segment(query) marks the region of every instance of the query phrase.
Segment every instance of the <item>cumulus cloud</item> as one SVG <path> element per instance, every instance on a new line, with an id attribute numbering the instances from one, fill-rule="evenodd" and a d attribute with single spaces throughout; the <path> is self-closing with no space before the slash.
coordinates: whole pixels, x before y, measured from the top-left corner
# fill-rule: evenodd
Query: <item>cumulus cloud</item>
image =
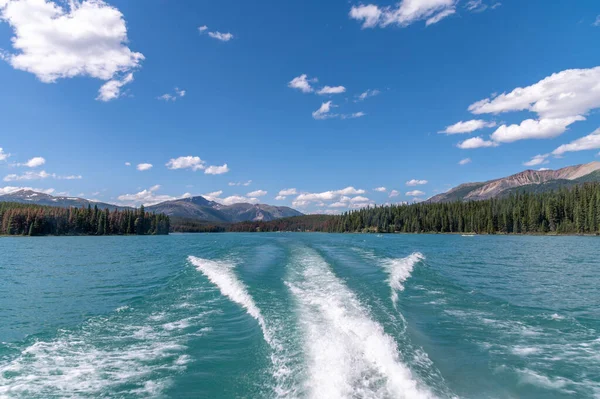
<path id="1" fill-rule="evenodd" d="M 372 90 L 369 89 L 364 92 L 358 95 L 356 101 L 355 99 L 356 102 L 363 101 L 368 98 L 376 96 L 380 94 L 381 93 L 380 91 L 376 89 L 372 89 Z"/>
<path id="2" fill-rule="evenodd" d="M 166 167 L 171 170 L 182 169 L 190 169 L 194 171 L 200 170 L 204 170 L 206 168 L 205 163 L 200 157 L 194 156 L 182 156 L 177 158 L 171 159 L 166 163 Z"/>
<path id="3" fill-rule="evenodd" d="M 386 187 L 377 187 L 379 188 L 375 188 L 374 191 L 379 192 L 384 192 L 388 191 L 386 189 Z"/>
<path id="4" fill-rule="evenodd" d="M 220 41 L 227 42 L 233 39 L 234 35 L 230 33 L 222 33 L 218 31 L 209 31 L 209 30 L 208 26 L 204 25 L 197 28 L 200 34 L 208 34 L 209 37 L 216 39 Z"/>
<path id="5" fill-rule="evenodd" d="M 445 130 L 438 132 L 450 135 L 453 134 L 460 134 L 469 133 L 485 128 L 490 128 L 496 126 L 496 122 L 490 122 L 483 120 L 471 120 L 467 121 L 461 121 L 453 125 L 447 126 Z"/>
<path id="6" fill-rule="evenodd" d="M 275 200 L 281 201 L 286 199 L 287 198 L 286 196 L 278 195 L 275 198 Z"/>
<path id="7" fill-rule="evenodd" d="M 308 78 L 307 74 L 303 74 L 293 79 L 288 83 L 288 87 L 299 90 L 304 93 L 310 93 L 314 91 L 314 89 L 311 84 L 317 82 L 317 78 L 309 79 Z"/>
<path id="8" fill-rule="evenodd" d="M 564 118 L 587 114 L 590 110 L 600 107 L 600 89 L 598 85 L 600 78 L 600 67 L 586 69 L 572 69 L 553 74 L 532 85 L 523 88 L 519 87 L 508 93 L 504 93 L 498 96 L 481 100 L 469 106 L 469 111 L 475 114 L 495 114 L 525 110 L 536 113 L 542 118 Z"/>
<path id="9" fill-rule="evenodd" d="M 471 149 L 489 147 L 495 147 L 499 145 L 495 142 L 482 139 L 484 138 L 478 137 L 474 137 L 459 143 L 457 147 L 461 149 Z"/>
<path id="10" fill-rule="evenodd" d="M 65 180 L 69 180 L 82 179 L 82 175 L 68 175 L 64 176 L 53 173 L 49 173 L 43 170 L 41 171 L 29 171 L 24 173 L 20 175 L 14 174 L 10 174 L 5 176 L 3 180 L 8 182 L 11 181 L 37 180 L 40 180 L 49 178 Z"/>
<path id="11" fill-rule="evenodd" d="M 399 196 L 400 194 L 400 192 L 396 190 L 392 190 L 389 195 L 389 198 L 393 198 Z"/>
<path id="12" fill-rule="evenodd" d="M 428 182 L 427 180 L 423 180 L 413 179 L 406 182 L 407 187 L 408 186 L 413 186 L 424 185 L 428 184 Z"/>
<path id="13" fill-rule="evenodd" d="M 594 21 L 593 26 L 600 27 L 600 16 L 599 14 L 596 18 L 595 23 Z"/>
<path id="14" fill-rule="evenodd" d="M 299 207 L 303 207 L 313 203 L 321 204 L 321 203 L 334 201 L 349 202 L 350 198 L 346 199 L 345 197 L 353 195 L 358 195 L 365 194 L 365 190 L 355 188 L 350 186 L 340 190 L 334 190 L 316 193 L 302 193 L 298 195 L 293 202 L 293 206 Z"/>
<path id="15" fill-rule="evenodd" d="M 320 89 L 316 94 L 323 95 L 341 94 L 346 92 L 346 88 L 343 86 L 337 86 L 333 87 L 329 86 L 324 86 L 324 87 Z"/>
<path id="16" fill-rule="evenodd" d="M 136 167 L 138 171 L 145 171 L 150 170 L 153 166 L 152 164 L 148 163 L 142 163 L 138 164 L 137 167 Z"/>
<path id="17" fill-rule="evenodd" d="M 297 191 L 296 188 L 290 188 L 286 189 L 280 190 L 278 194 L 282 196 L 297 195 Z"/>
<path id="18" fill-rule="evenodd" d="M 250 197 L 259 197 L 264 196 L 268 194 L 268 192 L 263 190 L 257 190 L 247 193 L 247 196 Z"/>
<path id="19" fill-rule="evenodd" d="M 464 166 L 462 165 L 466 165 L 472 162 L 473 161 L 469 158 L 464 158 L 466 159 L 463 159 L 459 161 L 459 165 Z"/>
<path id="20" fill-rule="evenodd" d="M 425 192 L 418 190 L 414 190 L 406 193 L 406 196 L 415 197 L 417 197 L 425 195 Z"/>
<path id="21" fill-rule="evenodd" d="M 547 159 L 549 155 L 549 154 L 541 154 L 534 156 L 530 161 L 522 163 L 524 164 L 522 165 L 529 166 L 533 166 L 550 163 Z"/>
<path id="22" fill-rule="evenodd" d="M 10 154 L 4 152 L 3 148 L 0 147 L 0 161 L 5 161 L 9 156 L 10 158 Z"/>
<path id="23" fill-rule="evenodd" d="M 118 97 L 121 86 L 131 81 L 130 73 L 139 67 L 144 57 L 141 53 L 131 51 L 128 46 L 127 29 L 122 13 L 116 8 L 100 0 L 70 1 L 67 8 L 48 0 L 1 0 L 0 5 L 0 18 L 9 24 L 14 32 L 12 43 L 15 53 L 5 53 L 2 58 L 14 68 L 32 73 L 44 83 L 53 83 L 59 79 L 85 76 L 108 81 L 101 89 L 98 99 L 105 101 Z"/>
<path id="24" fill-rule="evenodd" d="M 117 197 L 118 200 L 124 205 L 133 206 L 137 206 L 142 204 L 146 206 L 154 205 L 162 202 L 176 200 L 185 196 L 175 197 L 167 195 L 160 195 L 156 193 L 162 187 L 159 185 L 155 185 L 147 189 L 146 189 L 134 194 L 124 194 Z"/>
<path id="25" fill-rule="evenodd" d="M 227 42 L 234 38 L 234 35 L 230 33 L 222 33 L 218 31 L 214 31 L 216 32 L 208 32 L 208 35 L 212 38 L 225 42 Z"/>
<path id="26" fill-rule="evenodd" d="M 133 73 L 130 73 L 121 79 L 114 79 L 110 80 L 100 87 L 98 95 L 96 99 L 100 101 L 107 102 L 115 99 L 121 96 L 121 90 L 123 86 L 133 81 Z"/>
<path id="27" fill-rule="evenodd" d="M 30 159 L 25 163 L 19 163 L 15 165 L 19 166 L 23 166 L 31 168 L 35 168 L 44 165 L 46 162 L 45 158 L 41 157 L 34 157 Z M 1 148 L 0 151 L 1 153 Z"/>
<path id="28" fill-rule="evenodd" d="M 205 194 L 203 197 L 210 200 L 226 206 L 240 203 L 244 203 L 257 204 L 261 202 L 258 198 L 254 197 L 235 195 L 230 196 L 223 198 L 220 197 L 223 191 L 217 191 L 217 192 Z"/>
<path id="29" fill-rule="evenodd" d="M 319 120 L 321 120 L 335 117 L 338 115 L 336 114 L 332 114 L 331 112 L 331 108 L 337 106 L 333 105 L 332 101 L 328 101 L 323 103 L 322 103 L 321 107 L 317 110 L 312 113 L 313 118 Z"/>
<path id="30" fill-rule="evenodd" d="M 434 24 L 451 15 L 456 12 L 455 7 L 457 0 L 401 0 L 396 7 L 381 7 L 372 4 L 355 6 L 352 7 L 349 14 L 350 18 L 362 22 L 362 29 L 379 27 L 384 28 L 391 25 L 405 27 L 417 21 L 425 20 L 427 26 Z"/>
<path id="31" fill-rule="evenodd" d="M 131 163 L 129 162 L 125 162 L 125 166 L 131 166 Z"/>
<path id="32" fill-rule="evenodd" d="M 220 175 L 229 172 L 229 169 L 227 164 L 225 164 L 221 166 L 215 166 L 211 165 L 205 169 L 205 174 L 216 175 Z"/>
<path id="33" fill-rule="evenodd" d="M 509 126 L 505 125 L 500 126 L 491 136 L 492 140 L 501 143 L 508 143 L 520 140 L 529 139 L 544 139 L 556 137 L 560 135 L 566 131 L 568 126 L 577 121 L 585 120 L 584 116 L 574 116 L 572 117 L 536 120 L 530 119 L 525 120 L 518 124 L 514 124 Z"/>
<path id="34" fill-rule="evenodd" d="M 571 143 L 562 145 L 555 149 L 552 154 L 556 156 L 560 156 L 567 152 L 574 152 L 588 150 L 594 150 L 600 148 L 600 127 L 590 134 L 573 141 Z"/>

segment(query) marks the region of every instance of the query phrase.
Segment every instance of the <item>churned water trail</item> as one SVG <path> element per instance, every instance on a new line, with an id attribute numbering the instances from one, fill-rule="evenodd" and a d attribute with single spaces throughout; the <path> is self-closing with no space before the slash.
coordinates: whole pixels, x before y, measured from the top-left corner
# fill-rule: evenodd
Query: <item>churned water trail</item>
<path id="1" fill-rule="evenodd" d="M 424 260 L 425 258 L 421 253 L 415 252 L 407 257 L 398 259 L 386 259 L 382 261 L 382 263 L 386 271 L 389 275 L 388 281 L 391 291 L 391 299 L 395 307 L 396 306 L 399 298 L 398 293 L 404 290 L 404 283 L 411 275 L 416 264 Z"/>
<path id="2" fill-rule="evenodd" d="M 244 308 L 248 314 L 256 320 L 259 325 L 265 340 L 272 350 L 271 361 L 273 366 L 272 375 L 277 380 L 273 390 L 278 397 L 287 397 L 290 393 L 288 379 L 290 375 L 288 363 L 290 360 L 285 355 L 285 349 L 275 336 L 275 328 L 267 325 L 264 317 L 251 295 L 249 294 L 245 285 L 236 275 L 234 271 L 235 264 L 231 262 L 210 260 L 189 256 L 189 261 L 215 285 L 217 286 L 222 295 Z"/>
<path id="3" fill-rule="evenodd" d="M 430 390 L 418 381 L 408 367 L 403 363 L 395 341 L 390 335 L 386 334 L 381 324 L 373 319 L 354 293 L 334 274 L 325 260 L 310 248 L 302 247 L 295 250 L 291 261 L 289 278 L 287 284 L 297 302 L 299 322 L 303 329 L 307 372 L 306 388 L 312 398 L 430 398 L 434 397 Z"/>

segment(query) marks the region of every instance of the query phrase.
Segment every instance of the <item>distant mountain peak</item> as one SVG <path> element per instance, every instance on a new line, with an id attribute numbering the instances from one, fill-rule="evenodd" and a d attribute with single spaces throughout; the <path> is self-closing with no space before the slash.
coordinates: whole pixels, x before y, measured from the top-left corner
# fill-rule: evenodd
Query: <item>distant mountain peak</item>
<path id="1" fill-rule="evenodd" d="M 427 201 L 432 202 L 473 201 L 488 199 L 508 195 L 513 192 L 518 191 L 532 191 L 537 192 L 550 191 L 564 186 L 569 187 L 588 181 L 600 181 L 600 173 L 595 173 L 600 171 L 600 162 L 595 161 L 585 164 L 571 166 L 555 170 L 538 170 L 528 169 L 507 177 L 482 182 L 461 184 L 445 193 L 436 195 Z"/>

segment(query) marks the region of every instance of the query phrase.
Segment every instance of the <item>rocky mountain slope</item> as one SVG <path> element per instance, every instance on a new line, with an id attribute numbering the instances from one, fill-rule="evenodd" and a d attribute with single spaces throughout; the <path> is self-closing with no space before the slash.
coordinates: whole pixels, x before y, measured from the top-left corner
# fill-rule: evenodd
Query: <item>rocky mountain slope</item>
<path id="1" fill-rule="evenodd" d="M 557 170 L 527 170 L 508 177 L 483 182 L 463 184 L 444 193 L 432 197 L 427 201 L 435 203 L 458 201 L 474 201 L 506 196 L 512 193 L 525 191 L 538 193 L 557 189 L 561 187 L 569 187 L 586 182 L 596 181 L 600 182 L 600 162 L 591 162 L 591 163 L 567 167 Z"/>

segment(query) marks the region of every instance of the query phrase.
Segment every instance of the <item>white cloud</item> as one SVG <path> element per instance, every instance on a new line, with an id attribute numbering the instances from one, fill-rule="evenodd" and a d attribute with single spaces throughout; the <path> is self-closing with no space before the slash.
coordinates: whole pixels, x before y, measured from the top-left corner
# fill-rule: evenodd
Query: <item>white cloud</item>
<path id="1" fill-rule="evenodd" d="M 482 120 L 471 120 L 467 121 L 461 121 L 453 125 L 447 126 L 445 130 L 438 132 L 451 135 L 452 134 L 458 134 L 469 133 L 485 128 L 490 128 L 496 126 L 496 122 L 489 122 Z"/>
<path id="2" fill-rule="evenodd" d="M 78 76 L 87 76 L 108 82 L 100 89 L 99 99 L 105 101 L 118 97 L 121 86 L 132 81 L 131 72 L 139 67 L 144 57 L 141 53 L 131 51 L 128 46 L 127 29 L 122 13 L 116 8 L 100 0 L 69 1 L 67 9 L 54 2 L 46 0 L 1 0 L 0 5 L 0 18 L 9 24 L 14 32 L 11 42 L 16 53 L 5 53 L 2 58 L 14 68 L 32 73 L 45 83 L 51 83 L 63 78 L 70 78 Z M 122 80 L 119 76 L 126 76 Z"/>
<path id="3" fill-rule="evenodd" d="M 290 188 L 288 189 L 284 189 L 278 192 L 280 193 L 277 193 L 281 196 L 297 195 L 297 191 L 296 188 Z"/>
<path id="4" fill-rule="evenodd" d="M 334 190 L 317 193 L 303 193 L 299 194 L 293 202 L 293 206 L 300 207 L 306 206 L 312 203 L 322 203 L 325 201 L 337 201 L 346 202 L 351 200 L 346 196 L 353 195 L 360 195 L 365 193 L 365 190 L 359 189 L 352 187 L 347 187 L 340 190 Z"/>
<path id="5" fill-rule="evenodd" d="M 530 86 L 515 89 L 509 93 L 504 93 L 494 98 L 487 98 L 470 105 L 468 110 L 475 114 L 496 114 L 515 111 L 522 111 L 527 110 L 538 114 L 542 119 L 555 118 L 564 118 L 587 114 L 590 110 L 600 107 L 600 90 L 598 84 L 600 80 L 600 66 L 589 69 L 572 69 L 553 74 Z"/>
<path id="6" fill-rule="evenodd" d="M 322 95 L 341 94 L 346 92 L 346 88 L 343 86 L 338 86 L 334 87 L 328 86 L 324 86 L 324 87 L 320 89 L 317 93 L 317 94 Z"/>
<path id="7" fill-rule="evenodd" d="M 153 166 L 152 164 L 148 163 L 142 163 L 138 164 L 137 167 L 136 167 L 138 171 L 145 171 L 150 170 Z"/>
<path id="8" fill-rule="evenodd" d="M 310 93 L 314 91 L 313 86 L 312 88 L 311 83 L 317 82 L 316 78 L 312 79 L 308 79 L 306 73 L 294 78 L 294 79 L 288 83 L 288 87 L 302 91 L 304 93 Z"/>
<path id="9" fill-rule="evenodd" d="M 46 189 L 27 187 L 22 187 L 7 186 L 3 187 L 0 187 L 0 195 L 2 195 L 11 194 L 22 190 L 40 192 L 40 193 L 49 194 L 49 195 L 54 193 L 55 189 L 52 188 Z"/>
<path id="10" fill-rule="evenodd" d="M 5 161 L 9 156 L 10 158 L 10 154 L 4 152 L 3 148 L 0 147 L 0 161 Z"/>
<path id="11" fill-rule="evenodd" d="M 426 20 L 426 26 L 427 26 L 438 23 L 439 22 L 443 19 L 456 13 L 456 9 L 447 9 L 443 11 L 442 11 L 437 14 Z"/>
<path id="12" fill-rule="evenodd" d="M 571 143 L 562 145 L 555 149 L 552 153 L 553 155 L 558 156 L 562 155 L 567 152 L 574 152 L 588 150 L 594 150 L 600 148 L 600 127 L 590 134 L 573 141 Z"/>
<path id="13" fill-rule="evenodd" d="M 358 94 L 356 102 L 360 101 L 364 101 L 365 99 L 379 95 L 381 93 L 379 90 L 375 89 L 371 90 L 367 90 L 359 95 Z"/>
<path id="14" fill-rule="evenodd" d="M 361 111 L 350 114 L 344 114 L 340 115 L 340 118 L 343 119 L 352 119 L 359 118 L 367 115 L 366 114 L 366 113 L 365 113 Z"/>
<path id="15" fill-rule="evenodd" d="M 552 170 L 549 168 L 540 168 L 537 170 L 542 171 Z"/>
<path id="16" fill-rule="evenodd" d="M 275 197 L 275 200 L 281 201 L 286 199 L 287 197 L 285 196 L 279 195 Z"/>
<path id="17" fill-rule="evenodd" d="M 257 204 L 261 202 L 258 198 L 241 196 L 237 195 L 233 195 L 228 197 L 215 199 L 215 201 L 227 206 L 239 203 L 244 203 Z"/>
<path id="18" fill-rule="evenodd" d="M 229 182 L 228 185 L 231 186 L 250 186 L 252 184 L 252 180 L 249 180 L 245 182 Z"/>
<path id="19" fill-rule="evenodd" d="M 530 161 L 522 163 L 525 166 L 533 166 L 550 163 L 547 159 L 549 155 L 549 154 L 541 154 L 534 156 Z"/>
<path id="20" fill-rule="evenodd" d="M 100 87 L 98 95 L 96 99 L 100 101 L 107 102 L 117 98 L 121 96 L 121 88 L 125 85 L 133 81 L 133 73 L 128 73 L 124 78 L 120 79 L 114 79 L 110 80 Z"/>
<path id="21" fill-rule="evenodd" d="M 36 157 L 29 159 L 26 163 L 22 163 L 16 164 L 18 166 L 23 166 L 27 167 L 34 168 L 44 165 L 47 161 L 42 157 Z M 1 153 L 1 148 L 0 151 Z"/>
<path id="22" fill-rule="evenodd" d="M 450 15 L 455 13 L 455 7 L 457 0 L 401 0 L 396 7 L 379 7 L 372 4 L 356 6 L 352 7 L 349 14 L 351 18 L 362 22 L 362 28 L 386 27 L 390 25 L 396 25 L 404 27 L 421 20 L 426 20 L 426 25 L 430 25 L 438 22 Z"/>
<path id="23" fill-rule="evenodd" d="M 414 190 L 406 193 L 406 196 L 417 197 L 425 195 L 425 192 L 418 190 Z"/>
<path id="24" fill-rule="evenodd" d="M 219 200 L 223 192 L 224 191 L 221 190 L 217 191 L 204 194 L 201 196 L 210 201 L 218 202 L 216 201 Z"/>
<path id="25" fill-rule="evenodd" d="M 204 170 L 206 168 L 205 163 L 200 157 L 194 156 L 182 156 L 177 158 L 169 160 L 166 165 L 167 168 L 172 170 L 181 169 L 190 169 L 194 171 L 200 170 Z"/>
<path id="26" fill-rule="evenodd" d="M 473 161 L 469 158 L 464 158 L 466 159 L 463 159 L 459 161 L 459 165 L 466 165 L 472 162 Z"/>
<path id="27" fill-rule="evenodd" d="M 131 166 L 131 163 L 129 162 L 125 162 L 125 166 Z"/>
<path id="28" fill-rule="evenodd" d="M 268 194 L 268 192 L 263 190 L 257 190 L 247 193 L 247 196 L 250 197 L 259 197 L 264 196 Z"/>
<path id="29" fill-rule="evenodd" d="M 205 173 L 205 174 L 216 175 L 220 175 L 229 172 L 229 169 L 227 164 L 225 164 L 221 166 L 214 166 L 212 165 L 206 168 Z"/>
<path id="30" fill-rule="evenodd" d="M 172 101 L 176 101 L 177 99 L 178 98 L 183 97 L 186 95 L 186 91 L 182 90 L 177 87 L 176 86 L 174 90 L 175 94 L 172 94 L 166 93 L 156 98 L 167 102 Z"/>
<path id="31" fill-rule="evenodd" d="M 386 189 L 386 187 L 377 187 L 379 188 L 375 188 L 374 191 L 379 192 L 384 192 L 388 191 Z"/>
<path id="32" fill-rule="evenodd" d="M 600 16 L 599 14 L 596 18 L 595 23 L 594 21 L 593 26 L 600 27 Z"/>
<path id="33" fill-rule="evenodd" d="M 41 171 L 29 171 L 24 173 L 20 175 L 14 174 L 10 174 L 4 177 L 4 181 L 13 181 L 34 180 L 38 180 L 50 178 L 57 179 L 69 180 L 82 179 L 82 176 L 78 175 L 71 175 L 65 176 L 57 175 L 54 173 L 49 173 L 43 170 Z"/>
<path id="34" fill-rule="evenodd" d="M 413 186 L 424 185 L 428 184 L 428 182 L 427 180 L 423 180 L 413 179 L 411 180 L 406 182 L 406 185 L 409 186 Z"/>
<path id="35" fill-rule="evenodd" d="M 546 119 L 536 120 L 530 119 L 522 121 L 519 125 L 514 124 L 509 126 L 505 125 L 500 126 L 490 137 L 496 142 L 507 143 L 525 139 L 544 139 L 556 137 L 560 135 L 566 131 L 568 126 L 577 121 L 586 120 L 583 116 L 568 117 L 553 119 Z"/>
<path id="36" fill-rule="evenodd" d="M 323 103 L 322 103 L 321 107 L 317 110 L 312 113 L 313 118 L 319 120 L 321 120 L 335 117 L 338 115 L 336 114 L 332 114 L 331 112 L 331 108 L 337 106 L 333 105 L 332 101 L 328 101 Z"/>
<path id="37" fill-rule="evenodd" d="M 389 195 L 389 198 L 393 198 L 399 196 L 400 194 L 400 192 L 396 190 L 392 190 Z"/>
<path id="38" fill-rule="evenodd" d="M 225 42 L 227 42 L 234 38 L 234 35 L 230 33 L 223 33 L 216 31 L 214 32 L 208 32 L 208 35 L 212 38 Z"/>
<path id="39" fill-rule="evenodd" d="M 222 33 L 218 31 L 208 31 L 208 26 L 204 25 L 204 26 L 197 27 L 200 34 L 202 34 L 207 33 L 209 37 L 225 42 L 227 42 L 234 38 L 234 35 L 230 33 Z"/>
<path id="40" fill-rule="evenodd" d="M 122 204 L 132 206 L 136 206 L 142 204 L 146 206 L 154 205 L 162 202 L 175 200 L 184 197 L 175 197 L 167 195 L 159 195 L 155 193 L 162 187 L 160 185 L 156 185 L 149 188 L 139 192 L 135 194 L 126 194 L 118 196 L 117 198 Z"/>
<path id="41" fill-rule="evenodd" d="M 495 147 L 499 145 L 497 143 L 493 141 L 489 141 L 485 140 L 480 137 L 474 137 L 469 139 L 468 139 L 458 144 L 457 147 L 463 149 L 471 149 L 487 147 Z"/>

